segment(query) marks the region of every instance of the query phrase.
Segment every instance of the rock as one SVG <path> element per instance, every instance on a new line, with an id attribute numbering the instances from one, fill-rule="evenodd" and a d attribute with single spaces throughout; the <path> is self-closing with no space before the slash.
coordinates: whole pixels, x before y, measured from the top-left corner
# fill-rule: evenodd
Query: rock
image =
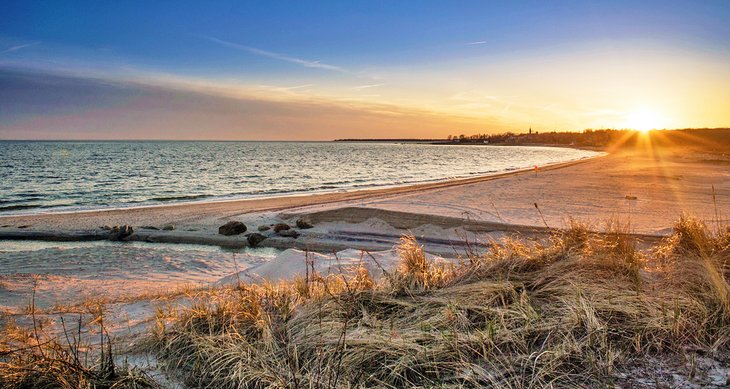
<path id="1" fill-rule="evenodd" d="M 287 230 L 282 230 L 278 232 L 279 235 L 283 237 L 297 238 L 300 234 L 295 230 L 291 229 L 285 229 Z"/>
<path id="2" fill-rule="evenodd" d="M 112 228 L 113 227 L 106 225 L 104 225 L 100 227 L 100 229 L 110 231 Z"/>
<path id="3" fill-rule="evenodd" d="M 267 237 L 259 233 L 253 233 L 249 235 L 248 234 L 247 240 L 250 246 L 253 247 L 257 247 L 263 240 L 267 239 Z"/>
<path id="4" fill-rule="evenodd" d="M 230 221 L 219 227 L 218 231 L 220 235 L 221 234 L 226 236 L 237 235 L 244 233 L 248 229 L 243 222 L 237 221 Z"/>
<path id="5" fill-rule="evenodd" d="M 271 229 L 271 227 L 266 225 L 262 225 L 258 227 L 258 231 L 262 232 L 267 231 Z"/>
<path id="6" fill-rule="evenodd" d="M 301 229 L 309 229 L 314 227 L 310 222 L 302 218 L 301 218 L 296 221 L 296 226 Z"/>
<path id="7" fill-rule="evenodd" d="M 109 236 L 109 240 L 116 241 L 123 241 L 135 232 L 132 226 L 124 225 L 120 226 L 114 226 L 110 231 Z"/>
<path id="8" fill-rule="evenodd" d="M 163 226 L 162 230 L 166 231 L 170 231 L 175 230 L 175 226 L 171 224 L 170 224 Z"/>
<path id="9" fill-rule="evenodd" d="M 626 195 L 625 198 L 627 200 L 637 200 L 638 198 L 636 196 Z"/>
<path id="10" fill-rule="evenodd" d="M 140 229 L 153 230 L 158 230 L 160 229 L 154 226 L 143 226 L 139 228 L 142 228 Z"/>
<path id="11" fill-rule="evenodd" d="M 278 223 L 277 225 L 276 223 L 273 227 L 274 232 L 278 233 L 285 230 L 289 230 L 291 228 L 288 224 L 284 223 Z"/>

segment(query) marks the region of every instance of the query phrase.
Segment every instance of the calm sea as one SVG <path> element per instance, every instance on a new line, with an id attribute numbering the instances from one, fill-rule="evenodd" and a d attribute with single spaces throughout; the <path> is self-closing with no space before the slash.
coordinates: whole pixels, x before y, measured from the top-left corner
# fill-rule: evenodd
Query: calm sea
<path id="1" fill-rule="evenodd" d="M 361 188 L 400 185 L 495 173 L 558 162 L 586 158 L 599 154 L 591 151 L 547 147 L 445 146 L 418 144 L 313 142 L 35 142 L 0 141 L 0 214 L 11 214 L 62 211 L 197 201 L 350 190 Z"/>

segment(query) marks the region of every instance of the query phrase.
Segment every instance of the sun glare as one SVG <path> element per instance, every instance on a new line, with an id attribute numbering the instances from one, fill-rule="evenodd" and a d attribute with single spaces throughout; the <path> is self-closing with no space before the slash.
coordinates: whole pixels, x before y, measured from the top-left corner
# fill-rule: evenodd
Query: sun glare
<path id="1" fill-rule="evenodd" d="M 626 127 L 643 132 L 647 132 L 653 129 L 657 129 L 663 127 L 662 123 L 664 121 L 663 117 L 654 111 L 643 109 L 642 110 L 638 110 L 631 113 L 627 116 L 627 122 Z"/>

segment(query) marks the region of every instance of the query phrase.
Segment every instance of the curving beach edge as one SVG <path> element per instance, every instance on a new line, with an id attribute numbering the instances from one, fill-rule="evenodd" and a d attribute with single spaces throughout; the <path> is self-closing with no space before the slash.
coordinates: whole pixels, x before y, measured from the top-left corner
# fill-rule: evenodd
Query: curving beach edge
<path id="1" fill-rule="evenodd" d="M 631 224 L 632 233 L 650 236 L 667 235 L 674 221 L 684 212 L 706 220 L 714 219 L 716 207 L 724 208 L 730 194 L 728 175 L 724 161 L 708 160 L 700 154 L 686 155 L 664 150 L 649 154 L 641 151 L 621 151 L 597 157 L 492 175 L 422 184 L 346 192 L 149 206 L 132 208 L 10 216 L 0 216 L 0 239 L 84 240 L 105 239 L 108 233 L 104 228 L 125 225 L 135 228 L 131 239 L 171 243 L 192 243 L 239 247 L 249 245 L 245 236 L 225 236 L 218 234 L 218 226 L 232 220 L 243 222 L 251 233 L 260 226 L 286 222 L 292 224 L 299 218 L 312 219 L 315 228 L 300 231 L 303 236 L 297 239 L 274 239 L 261 244 L 279 247 L 305 247 L 307 242 L 312 249 L 326 251 L 344 246 L 337 242 L 338 227 L 364 223 L 371 219 L 377 219 L 398 230 L 407 231 L 426 225 L 448 228 L 464 227 L 475 232 L 536 232 L 563 227 L 569 218 L 589 223 L 597 229 L 609 218 Z M 360 225 L 359 232 L 377 234 L 383 232 Z M 164 231 L 163 226 L 175 226 Z"/>

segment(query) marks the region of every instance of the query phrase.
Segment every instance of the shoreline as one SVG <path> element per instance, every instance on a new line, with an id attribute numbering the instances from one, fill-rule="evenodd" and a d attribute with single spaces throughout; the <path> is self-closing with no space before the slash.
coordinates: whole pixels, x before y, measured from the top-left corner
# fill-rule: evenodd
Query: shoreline
<path id="1" fill-rule="evenodd" d="M 199 200 L 193 199 L 176 201 L 142 204 L 131 203 L 114 206 L 75 206 L 53 208 L 53 206 L 45 207 L 41 206 L 32 211 L 17 210 L 4 213 L 0 210 L 0 223 L 3 218 L 26 217 L 31 217 L 47 215 L 87 213 L 144 209 L 163 207 L 190 206 L 197 206 L 209 204 L 269 200 L 317 196 L 342 195 L 372 193 L 377 196 L 380 192 L 393 190 L 397 193 L 403 193 L 413 189 L 428 189 L 433 185 L 447 185 L 476 182 L 494 177 L 502 177 L 521 172 L 532 171 L 534 167 L 525 167 L 449 177 L 391 184 L 378 184 L 307 191 L 303 190 L 290 192 L 284 192 L 265 194 L 229 195 L 213 196 Z M 556 166 L 578 162 L 606 156 L 608 152 L 601 150 L 586 150 L 600 153 L 599 155 L 564 161 L 551 163 L 540 166 L 540 169 L 547 169 Z M 549 146 L 533 145 L 524 147 L 551 147 Z M 572 148 L 578 150 L 585 150 L 580 148 Z"/>
<path id="2" fill-rule="evenodd" d="M 68 215 L 91 215 L 111 213 L 137 212 L 147 210 L 157 210 L 187 207 L 203 208 L 220 205 L 243 205 L 254 204 L 251 212 L 279 210 L 308 205 L 317 205 L 385 195 L 409 193 L 433 189 L 451 187 L 498 179 L 531 172 L 533 167 L 469 176 L 423 181 L 411 183 L 376 186 L 352 189 L 340 189 L 333 191 L 287 193 L 227 199 L 207 199 L 199 201 L 183 201 L 158 204 L 134 205 L 119 207 L 107 207 L 91 209 L 48 211 L 43 211 L 30 213 L 4 214 L 0 213 L 0 224 L 17 219 L 53 218 L 57 216 Z M 558 169 L 608 156 L 608 152 L 600 155 L 540 166 L 540 170 L 544 171 Z M 264 205 L 263 204 L 282 202 L 282 205 Z M 262 203 L 262 207 L 257 207 L 254 203 Z M 288 201 L 290 200 L 306 200 L 304 201 Z"/>

